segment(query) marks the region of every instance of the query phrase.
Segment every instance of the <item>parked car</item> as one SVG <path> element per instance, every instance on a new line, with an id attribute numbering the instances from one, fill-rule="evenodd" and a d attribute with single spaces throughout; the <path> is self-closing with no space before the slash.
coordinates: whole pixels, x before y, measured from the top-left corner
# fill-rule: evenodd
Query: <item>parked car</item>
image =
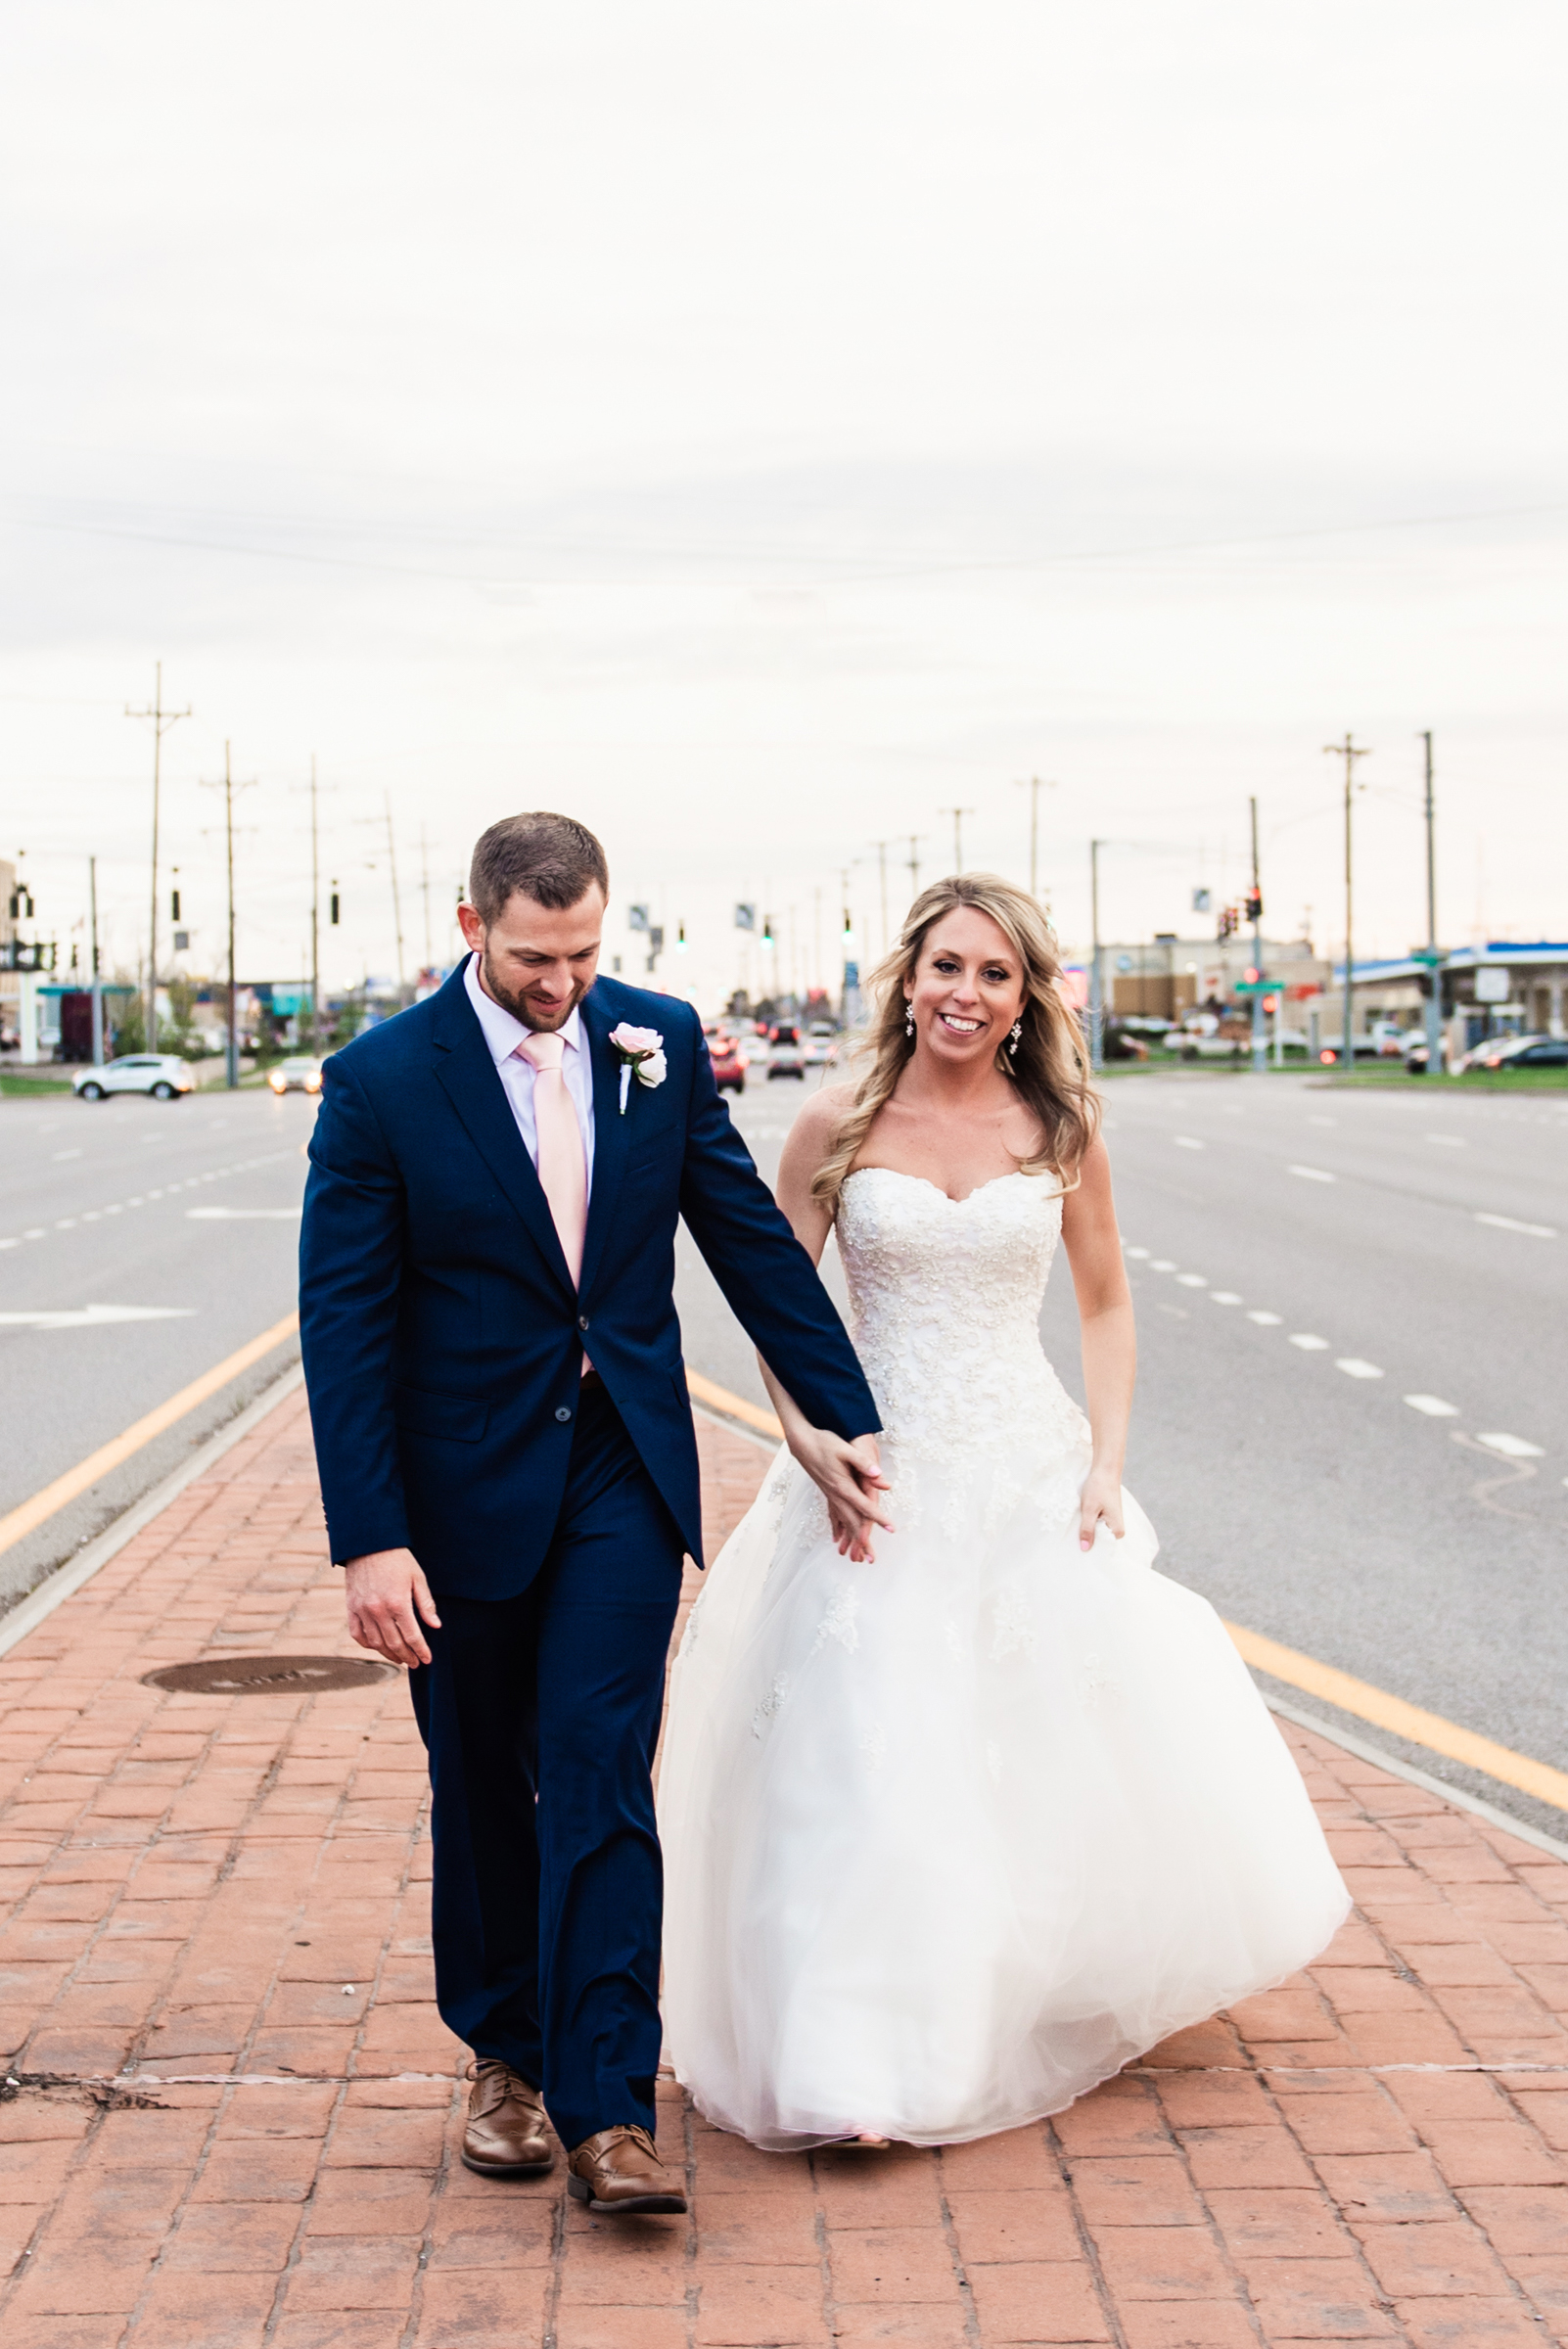
<path id="1" fill-rule="evenodd" d="M 322 1090 L 322 1059 L 314 1056 L 290 1056 L 279 1063 L 268 1073 L 267 1083 L 274 1094 L 280 1096 L 295 1089 L 317 1095 Z"/>
<path id="2" fill-rule="evenodd" d="M 806 1058 L 798 1028 L 791 1023 L 777 1023 L 769 1032 L 767 1077 L 770 1082 L 779 1077 L 795 1078 L 804 1081 L 806 1066 Z"/>
<path id="3" fill-rule="evenodd" d="M 139 1092 L 163 1101 L 192 1093 L 195 1087 L 188 1064 L 177 1054 L 131 1054 L 115 1058 L 100 1068 L 85 1067 L 72 1077 L 72 1089 L 79 1098 L 95 1102 L 115 1093 Z"/>
<path id="4" fill-rule="evenodd" d="M 825 1067 L 832 1064 L 838 1057 L 838 1032 L 830 1022 L 817 1021 L 809 1025 L 805 1048 L 806 1064 L 810 1067 Z"/>
<path id="5" fill-rule="evenodd" d="M 745 1092 L 746 1063 L 737 1038 L 715 1029 L 705 1033 L 716 1087 L 719 1091 L 732 1090 L 737 1096 Z"/>
<path id="6" fill-rule="evenodd" d="M 1540 1067 L 1568 1067 L 1568 1041 L 1538 1033 L 1521 1036 L 1492 1038 L 1472 1048 L 1458 1064 L 1459 1071 L 1504 1071 Z"/>

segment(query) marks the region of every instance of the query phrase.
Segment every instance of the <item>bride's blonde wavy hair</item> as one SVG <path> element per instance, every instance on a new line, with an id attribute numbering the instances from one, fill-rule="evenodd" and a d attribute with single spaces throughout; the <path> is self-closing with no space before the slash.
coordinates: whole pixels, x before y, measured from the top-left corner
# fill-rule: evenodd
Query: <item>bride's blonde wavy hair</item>
<path id="1" fill-rule="evenodd" d="M 1022 1163 L 1021 1173 L 1056 1173 L 1066 1190 L 1078 1186 L 1082 1160 L 1099 1132 L 1100 1103 L 1089 1080 L 1087 1047 L 1076 1013 L 1068 1000 L 1055 937 L 1036 898 L 996 875 L 972 872 L 933 883 L 914 900 L 897 945 L 867 982 L 873 1011 L 861 1052 L 868 1064 L 828 1156 L 812 1177 L 811 1194 L 835 1214 L 844 1182 L 874 1120 L 890 1098 L 916 1046 L 905 1020 L 905 987 L 911 986 L 927 937 L 935 923 L 959 907 L 971 907 L 996 922 L 1022 960 L 1025 984 L 1021 1035 L 1014 1054 L 999 1046 L 995 1061 L 1039 1122 L 1044 1139 L 1038 1153 Z"/>

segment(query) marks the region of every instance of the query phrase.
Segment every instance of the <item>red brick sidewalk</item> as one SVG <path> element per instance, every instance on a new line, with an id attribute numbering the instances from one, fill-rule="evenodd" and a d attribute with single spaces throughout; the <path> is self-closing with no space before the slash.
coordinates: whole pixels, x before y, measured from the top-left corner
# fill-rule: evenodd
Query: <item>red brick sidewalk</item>
<path id="1" fill-rule="evenodd" d="M 688 2349 L 688 2345 L 1117 2343 L 1125 2349 L 1188 2349 L 1359 2339 L 1483 2349 L 1568 2338 L 1568 1866 L 1320 1740 L 1289 1730 L 1360 1909 L 1313 1973 L 1177 2040 L 1052 2123 L 945 2153 L 768 2157 L 701 2125 L 669 2089 L 661 2137 L 694 2188 L 692 2221 L 601 2225 L 565 2201 L 559 2177 L 506 2189 L 458 2165 L 461 2055 L 431 2004 L 423 1762 L 402 1687 L 217 1699 L 151 1690 L 140 1677 L 159 1664 L 235 1650 L 349 1652 L 323 1540 L 301 1402 L 291 1399 L 0 1663 L 0 2047 L 13 2050 L 0 2112 L 4 2197 L 0 2335 L 8 2349 Z M 705 1421 L 701 1431 L 714 1538 L 745 1507 L 765 1455 Z"/>

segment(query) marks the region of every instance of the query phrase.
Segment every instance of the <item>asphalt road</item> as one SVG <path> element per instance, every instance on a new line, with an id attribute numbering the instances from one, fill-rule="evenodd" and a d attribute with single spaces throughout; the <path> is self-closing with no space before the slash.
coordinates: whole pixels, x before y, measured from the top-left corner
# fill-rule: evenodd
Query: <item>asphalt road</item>
<path id="1" fill-rule="evenodd" d="M 294 1306 L 300 1208 L 314 1100 L 247 1090 L 160 1103 L 130 1095 L 92 1105 L 65 1096 L 0 1102 L 0 1514 L 10 1510 L 286 1316 Z M 0 1604 L 21 1593 L 189 1456 L 192 1447 L 241 1408 L 299 1353 L 290 1339 L 29 1536 L 0 1553 Z"/>
<path id="2" fill-rule="evenodd" d="M 1202 1591 L 1230 1619 L 1557 1768 L 1568 1768 L 1568 1611 L 1563 1604 L 1568 1490 L 1568 1099 L 1335 1089 L 1312 1079 L 1199 1074 L 1115 1078 L 1107 1083 L 1108 1134 L 1140 1330 L 1141 1369 L 1127 1477 L 1162 1534 L 1164 1570 Z M 678 1286 L 689 1364 L 750 1400 L 765 1401 L 750 1351 L 683 1232 Z M 734 1113 L 767 1176 L 800 1100 L 798 1085 L 755 1080 Z M 1348 1719 L 1358 1734 L 1560 1835 L 1560 1813 Z M 1069 1387 L 1081 1394 L 1072 1285 L 1059 1263 L 1041 1320 L 1047 1350 Z"/>

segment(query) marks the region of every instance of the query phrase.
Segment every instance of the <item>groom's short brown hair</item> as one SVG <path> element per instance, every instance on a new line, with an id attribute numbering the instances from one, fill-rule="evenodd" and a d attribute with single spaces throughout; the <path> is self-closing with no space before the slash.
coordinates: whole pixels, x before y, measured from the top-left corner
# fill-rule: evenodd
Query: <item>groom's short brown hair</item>
<path id="1" fill-rule="evenodd" d="M 469 898 L 487 927 L 499 917 L 514 893 L 521 892 L 542 906 L 561 911 L 576 905 L 595 882 L 608 898 L 608 866 L 601 844 L 585 826 L 567 816 L 545 811 L 531 811 L 499 820 L 487 829 L 474 848 L 469 880 Z"/>

